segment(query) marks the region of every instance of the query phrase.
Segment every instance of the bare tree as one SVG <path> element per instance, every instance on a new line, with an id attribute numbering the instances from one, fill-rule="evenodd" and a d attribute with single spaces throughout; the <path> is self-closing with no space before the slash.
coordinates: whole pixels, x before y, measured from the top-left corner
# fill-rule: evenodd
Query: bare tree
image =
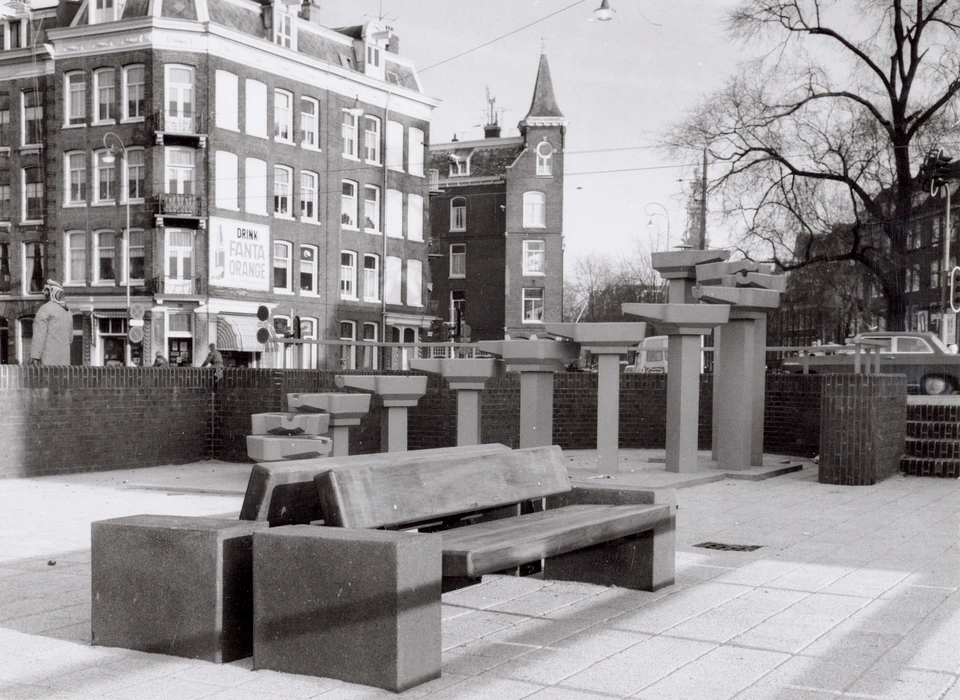
<path id="1" fill-rule="evenodd" d="M 671 131 L 668 141 L 675 150 L 708 146 L 712 162 L 727 164 L 726 171 L 711 183 L 712 194 L 721 200 L 726 223 L 738 225 L 737 245 L 750 257 L 771 260 L 787 271 L 822 262 L 852 261 L 877 284 L 886 302 L 889 328 L 905 328 L 904 256 L 911 219 L 923 193 L 917 182 L 917 172 L 926 152 L 958 121 L 960 82 L 960 2 L 955 0 L 866 0 L 835 2 L 824 0 L 744 0 L 727 19 L 733 37 L 770 48 L 769 53 L 742 66 L 738 74 Z M 823 240 L 840 234 L 844 245 Z"/>

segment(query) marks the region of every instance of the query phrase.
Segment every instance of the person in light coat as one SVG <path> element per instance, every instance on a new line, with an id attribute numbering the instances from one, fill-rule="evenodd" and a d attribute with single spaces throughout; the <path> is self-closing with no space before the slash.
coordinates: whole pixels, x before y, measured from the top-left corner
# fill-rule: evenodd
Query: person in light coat
<path id="1" fill-rule="evenodd" d="M 73 318 L 66 306 L 64 288 L 55 280 L 47 280 L 43 288 L 43 292 L 47 301 L 39 309 L 34 319 L 30 358 L 30 365 L 70 365 L 71 355 L 70 350 L 73 334 Z"/>

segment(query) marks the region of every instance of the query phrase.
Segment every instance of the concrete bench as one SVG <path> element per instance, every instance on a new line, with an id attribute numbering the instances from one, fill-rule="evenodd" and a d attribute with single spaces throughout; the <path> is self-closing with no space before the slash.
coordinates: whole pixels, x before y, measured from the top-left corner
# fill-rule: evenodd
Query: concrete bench
<path id="1" fill-rule="evenodd" d="M 440 592 L 480 581 L 480 576 L 544 559 L 543 577 L 651 590 L 674 583 L 675 493 L 571 487 L 557 446 L 458 456 L 459 447 L 433 460 L 354 462 L 350 468 L 324 471 L 314 476 L 325 526 L 276 527 L 254 534 L 254 667 L 329 677 L 400 691 L 440 676 Z M 503 518 L 506 512 L 519 513 L 518 503 L 546 500 L 546 510 Z M 431 533 L 408 531 L 427 526 Z"/>
<path id="2" fill-rule="evenodd" d="M 387 453 L 298 460 L 294 462 L 276 462 L 256 464 L 252 468 L 240 514 L 240 520 L 265 521 L 271 526 L 306 524 L 323 518 L 319 499 L 314 481 L 316 475 L 326 471 L 359 465 L 388 465 L 456 459 L 462 460 L 489 453 L 509 451 L 509 447 L 495 443 L 467 448 L 439 448 L 401 453 Z"/>

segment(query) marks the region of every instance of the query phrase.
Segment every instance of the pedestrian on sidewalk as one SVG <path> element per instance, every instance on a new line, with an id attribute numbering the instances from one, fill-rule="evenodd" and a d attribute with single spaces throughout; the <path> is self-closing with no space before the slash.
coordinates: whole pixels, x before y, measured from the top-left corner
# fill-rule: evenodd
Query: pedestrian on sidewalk
<path id="1" fill-rule="evenodd" d="M 73 335 L 73 317 L 66 305 L 64 288 L 57 281 L 50 279 L 44 284 L 43 291 L 46 301 L 40 308 L 34 318 L 33 333 L 30 354 L 30 366 L 70 365 L 70 346 Z"/>

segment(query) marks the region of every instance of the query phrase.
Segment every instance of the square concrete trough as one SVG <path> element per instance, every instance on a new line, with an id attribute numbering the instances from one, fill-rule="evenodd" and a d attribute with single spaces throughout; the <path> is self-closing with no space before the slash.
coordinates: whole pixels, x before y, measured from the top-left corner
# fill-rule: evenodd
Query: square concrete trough
<path id="1" fill-rule="evenodd" d="M 327 456 L 333 448 L 333 442 L 329 437 L 315 435 L 293 436 L 263 435 L 248 435 L 246 438 L 248 458 L 258 462 L 262 462 L 303 459 Z"/>
<path id="2" fill-rule="evenodd" d="M 91 523 L 91 618 L 92 644 L 179 656 L 221 663 L 247 657 L 252 653 L 253 593 L 252 558 L 253 532 L 268 529 L 268 523 L 200 517 L 157 515 L 136 515 Z"/>
<path id="3" fill-rule="evenodd" d="M 270 435 L 293 436 L 304 435 L 308 436 L 325 434 L 329 430 L 330 415 L 325 413 L 269 413 L 255 414 L 251 415 L 252 435 Z"/>

